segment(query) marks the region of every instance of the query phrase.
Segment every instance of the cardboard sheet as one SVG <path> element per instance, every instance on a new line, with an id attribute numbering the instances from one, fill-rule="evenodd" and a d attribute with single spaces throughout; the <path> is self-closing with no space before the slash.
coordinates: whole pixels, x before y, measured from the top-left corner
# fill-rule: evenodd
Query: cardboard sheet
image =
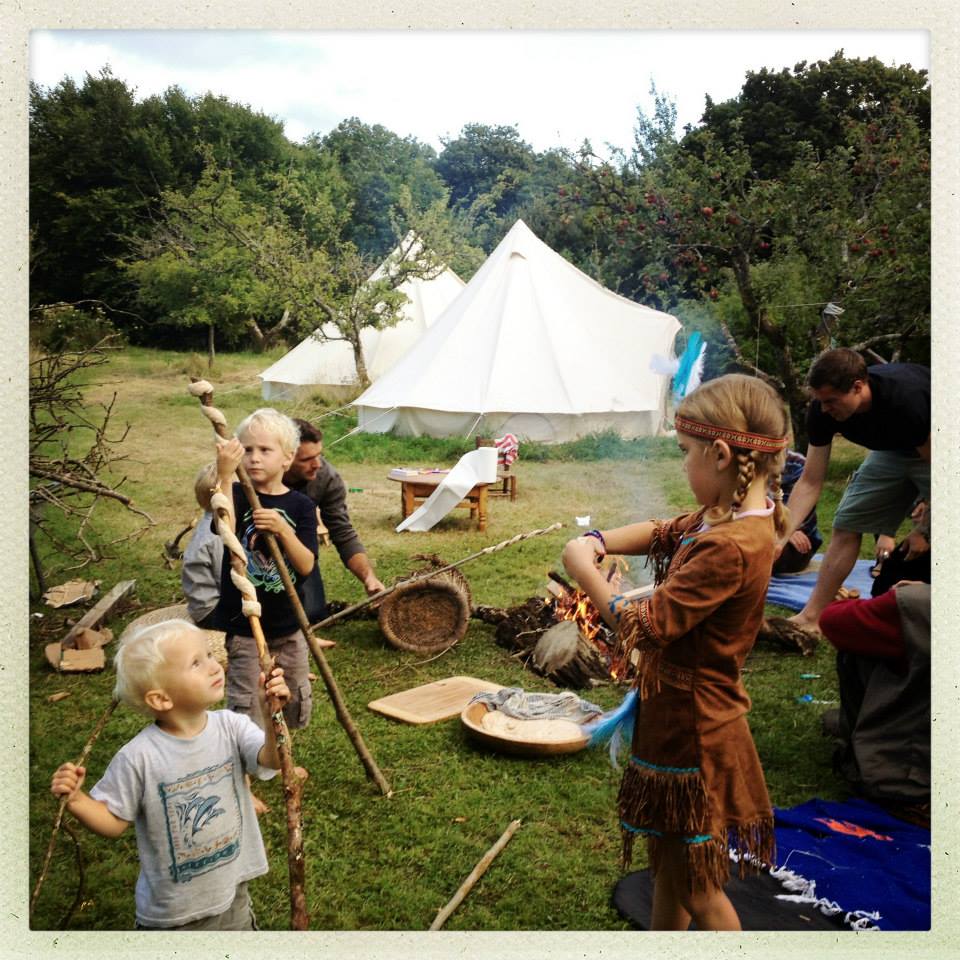
<path id="1" fill-rule="evenodd" d="M 467 676 L 456 676 L 415 687 L 368 703 L 369 709 L 389 717 L 411 724 L 428 724 L 458 716 L 474 695 L 481 692 L 495 692 L 501 689 L 502 685 Z"/>

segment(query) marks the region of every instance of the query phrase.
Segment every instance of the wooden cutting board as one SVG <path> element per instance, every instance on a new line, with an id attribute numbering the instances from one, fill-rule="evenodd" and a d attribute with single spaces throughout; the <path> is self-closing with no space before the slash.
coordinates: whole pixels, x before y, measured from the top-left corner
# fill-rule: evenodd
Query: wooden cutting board
<path id="1" fill-rule="evenodd" d="M 411 724 L 423 724 L 432 723 L 458 716 L 474 695 L 481 692 L 495 692 L 501 689 L 502 685 L 467 676 L 456 676 L 415 687 L 368 703 L 369 709 L 389 717 Z"/>

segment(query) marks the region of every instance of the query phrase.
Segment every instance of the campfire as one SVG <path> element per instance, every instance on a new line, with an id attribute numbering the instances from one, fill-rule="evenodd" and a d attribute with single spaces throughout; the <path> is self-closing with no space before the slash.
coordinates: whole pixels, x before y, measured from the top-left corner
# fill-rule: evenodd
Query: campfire
<path id="1" fill-rule="evenodd" d="M 532 597 L 521 605 L 508 609 L 478 608 L 474 615 L 496 625 L 496 643 L 512 652 L 534 671 L 548 677 L 560 686 L 577 689 L 587 688 L 616 681 L 616 674 L 610 671 L 615 637 L 603 621 L 599 611 L 589 597 L 556 573 L 551 573 L 547 587 L 550 597 Z"/>
<path id="2" fill-rule="evenodd" d="M 598 646 L 607 646 L 600 634 L 609 632 L 602 620 L 599 611 L 587 595 L 582 591 L 578 589 L 572 592 L 565 592 L 556 598 L 554 602 L 554 615 L 557 621 L 570 620 L 576 623 L 581 633 L 588 642 L 598 642 Z"/>

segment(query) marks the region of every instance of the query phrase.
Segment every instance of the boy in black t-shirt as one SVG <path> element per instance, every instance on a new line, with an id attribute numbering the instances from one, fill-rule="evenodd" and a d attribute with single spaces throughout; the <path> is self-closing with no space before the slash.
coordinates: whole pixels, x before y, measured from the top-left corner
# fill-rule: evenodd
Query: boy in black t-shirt
<path id="1" fill-rule="evenodd" d="M 291 695 L 284 711 L 290 729 L 302 728 L 309 722 L 312 706 L 306 643 L 277 568 L 266 546 L 264 532 L 273 533 L 284 555 L 292 579 L 302 602 L 304 581 L 314 568 L 317 550 L 315 506 L 304 494 L 290 490 L 282 483 L 283 472 L 289 467 L 299 443 L 298 429 L 291 419 L 270 408 L 260 408 L 239 424 L 236 437 L 218 446 L 217 461 L 219 483 L 225 490 L 241 461 L 260 499 L 261 508 L 252 510 L 239 483 L 232 485 L 233 528 L 247 555 L 247 577 L 255 587 L 261 607 L 260 621 L 269 650 L 283 670 Z M 241 608 L 241 596 L 230 576 L 230 552 L 225 550 L 221 576 L 221 591 L 216 620 L 227 633 L 226 644 L 228 663 L 226 688 L 227 708 L 256 718 L 257 682 L 260 673 L 256 644 Z"/>
<path id="2" fill-rule="evenodd" d="M 918 497 L 929 503 L 931 410 L 929 368 L 915 364 L 886 364 L 867 367 L 861 355 L 852 350 L 840 348 L 823 352 L 811 367 L 807 382 L 812 398 L 807 417 L 809 443 L 804 470 L 788 500 L 792 523 L 781 544 L 816 504 L 826 476 L 833 437 L 838 433 L 870 451 L 845 490 L 834 519 L 833 534 L 813 591 L 805 607 L 791 619 L 797 627 L 817 631 L 819 616 L 834 597 L 857 560 L 863 533 L 878 533 L 893 536 Z"/>

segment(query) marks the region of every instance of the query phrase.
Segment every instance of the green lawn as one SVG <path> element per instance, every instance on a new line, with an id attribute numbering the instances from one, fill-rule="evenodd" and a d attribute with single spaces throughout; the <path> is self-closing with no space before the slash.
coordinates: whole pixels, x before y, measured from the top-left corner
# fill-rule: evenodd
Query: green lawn
<path id="1" fill-rule="evenodd" d="M 626 930 L 608 904 L 620 847 L 613 806 L 619 779 L 602 750 L 547 760 L 518 759 L 484 752 L 469 744 L 457 720 L 420 727 L 390 721 L 365 708 L 370 700 L 429 681 L 462 674 L 541 691 L 554 689 L 493 643 L 493 628 L 473 620 L 463 642 L 434 660 L 399 652 L 386 644 L 374 620 L 362 619 L 331 627 L 328 660 L 364 739 L 395 792 L 386 800 L 369 781 L 318 680 L 314 720 L 294 741 L 294 758 L 311 772 L 304 796 L 308 904 L 312 929 L 423 930 L 510 821 L 519 817 L 524 825 L 445 926 L 451 930 Z M 595 525 L 610 526 L 690 506 L 673 441 L 665 438 L 629 443 L 603 437 L 558 449 L 531 446 L 522 450 L 518 501 L 492 500 L 487 533 L 476 533 L 462 510 L 429 533 L 397 535 L 399 488 L 385 477 L 389 466 L 450 464 L 472 441 L 404 441 L 366 436 L 333 443 L 352 426 L 349 417 L 325 419 L 327 452 L 348 480 L 351 514 L 385 583 L 422 565 L 412 554 L 429 551 L 451 561 L 515 534 L 561 521 L 567 527 L 463 567 L 476 603 L 506 607 L 541 592 L 548 570 L 559 570 L 561 545 L 575 532 L 573 517 L 589 513 Z M 132 349 L 119 353 L 86 387 L 91 402 L 117 393 L 114 417 L 131 425 L 115 479 L 157 523 L 140 537 L 112 548 L 112 556 L 83 571 L 68 571 L 54 550 L 43 549 L 44 568 L 51 585 L 79 575 L 101 579 L 103 592 L 119 579 L 137 579 L 137 601 L 109 623 L 116 635 L 138 613 L 179 600 L 179 571 L 163 565 L 162 547 L 195 515 L 191 481 L 198 467 L 213 456 L 212 431 L 185 390 L 188 374 L 208 376 L 216 385 L 216 402 L 232 425 L 261 403 L 255 373 L 266 364 L 256 356 L 222 356 L 210 375 L 196 356 Z M 774 804 L 786 806 L 815 795 L 834 799 L 847 793 L 830 769 L 830 743 L 819 734 L 820 705 L 796 702 L 803 692 L 828 701 L 837 699 L 832 653 L 823 648 L 810 660 L 759 647 L 748 660 L 746 681 L 754 703 L 751 722 Z M 30 847 L 32 889 L 48 839 L 56 804 L 47 790 L 51 773 L 61 761 L 74 758 L 111 697 L 112 669 L 96 675 L 57 675 L 45 664 L 43 645 L 63 635 L 69 613 L 32 601 L 30 644 Z M 122 929 L 131 927 L 137 859 L 133 834 L 111 842 L 77 830 L 85 864 L 82 900 L 70 922 L 71 929 Z M 262 929 L 288 928 L 284 822 L 278 781 L 261 788 L 274 811 L 261 820 L 272 872 L 252 885 L 254 902 Z M 78 887 L 74 843 L 63 834 L 34 919 L 34 928 L 57 928 Z M 142 726 L 142 718 L 120 707 L 88 761 L 92 785 L 114 752 Z M 844 481 L 859 459 L 857 448 L 839 444 L 820 509 L 822 530 L 828 528 Z M 327 549 L 320 558 L 329 599 L 359 600 L 360 587 Z M 113 503 L 100 504 L 97 523 L 106 538 L 131 530 L 133 519 Z M 623 690 L 609 685 L 584 694 L 606 708 L 620 702 Z M 293 414 L 316 418 L 322 407 L 309 401 L 280 407 Z M 61 690 L 71 695 L 53 704 L 47 698 Z"/>

